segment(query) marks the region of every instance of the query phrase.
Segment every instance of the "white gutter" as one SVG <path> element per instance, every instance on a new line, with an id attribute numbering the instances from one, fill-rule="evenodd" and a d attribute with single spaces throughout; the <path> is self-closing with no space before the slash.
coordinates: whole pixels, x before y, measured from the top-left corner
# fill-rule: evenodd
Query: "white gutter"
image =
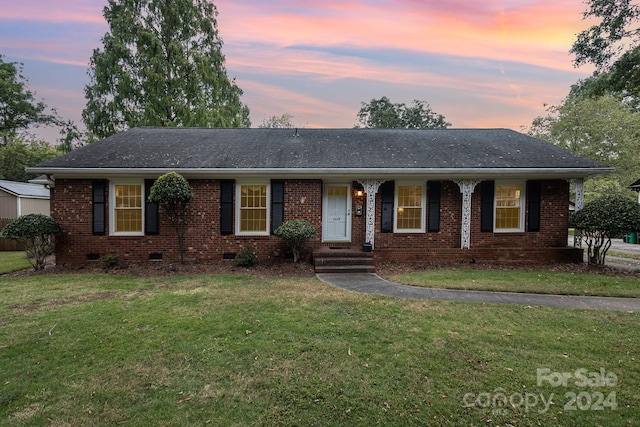
<path id="1" fill-rule="evenodd" d="M 230 176 L 247 175 L 327 177 L 338 175 L 342 177 L 361 177 L 366 176 L 387 177 L 415 175 L 428 175 L 438 177 L 495 177 L 525 175 L 547 175 L 570 178 L 613 173 L 615 169 L 606 167 L 598 168 L 378 168 L 262 168 L 116 168 L 44 168 L 32 167 L 25 170 L 30 173 L 42 173 L 51 174 L 59 177 L 70 176 L 87 176 L 103 177 L 109 175 L 137 175 L 157 176 L 170 172 L 174 172 L 187 176 Z"/>

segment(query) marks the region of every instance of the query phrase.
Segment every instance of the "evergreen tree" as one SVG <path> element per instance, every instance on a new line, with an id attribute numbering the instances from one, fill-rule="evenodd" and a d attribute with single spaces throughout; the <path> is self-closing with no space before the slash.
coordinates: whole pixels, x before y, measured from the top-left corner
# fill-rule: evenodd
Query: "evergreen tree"
<path id="1" fill-rule="evenodd" d="M 110 29 L 103 37 L 103 49 L 95 49 L 90 62 L 90 84 L 85 87 L 86 106 L 82 117 L 88 130 L 99 139 L 136 126 L 237 127 L 250 127 L 248 108 L 239 101 L 243 91 L 226 74 L 225 58 L 221 52 L 222 43 L 217 30 L 217 10 L 212 2 L 205 0 L 110 0 L 103 12 Z"/>

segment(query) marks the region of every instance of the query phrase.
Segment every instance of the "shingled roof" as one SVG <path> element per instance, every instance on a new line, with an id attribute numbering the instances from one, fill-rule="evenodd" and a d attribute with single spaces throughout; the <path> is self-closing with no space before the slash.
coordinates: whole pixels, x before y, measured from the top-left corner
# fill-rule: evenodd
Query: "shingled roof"
<path id="1" fill-rule="evenodd" d="M 434 130 L 377 129 L 252 129 L 160 128 L 132 128 L 31 168 L 31 172 L 52 174 L 89 172 L 126 173 L 158 172 L 173 170 L 185 172 L 206 171 L 213 173 L 253 170 L 264 173 L 310 172 L 327 173 L 369 172 L 373 173 L 440 172 L 488 173 L 509 170 L 545 171 L 582 176 L 613 171 L 599 163 L 529 136 L 508 129 L 456 129 Z"/>
<path id="2" fill-rule="evenodd" d="M 20 182 L 0 180 L 0 189 L 17 197 L 44 199 L 50 199 L 50 190 L 42 185 Z"/>

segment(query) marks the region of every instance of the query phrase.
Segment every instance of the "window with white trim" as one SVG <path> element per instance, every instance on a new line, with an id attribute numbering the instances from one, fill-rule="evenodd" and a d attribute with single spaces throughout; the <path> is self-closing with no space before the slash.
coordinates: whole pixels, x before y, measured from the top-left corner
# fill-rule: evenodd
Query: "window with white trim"
<path id="1" fill-rule="evenodd" d="M 143 183 L 127 182 L 111 182 L 110 187 L 110 219 L 110 233 L 114 235 L 143 235 L 144 231 L 144 203 L 143 199 L 144 191 L 144 187 Z"/>
<path id="2" fill-rule="evenodd" d="M 263 183 L 239 183 L 236 185 L 237 227 L 237 235 L 269 235 L 269 219 L 270 215 L 269 208 L 270 200 L 269 184 Z"/>
<path id="3" fill-rule="evenodd" d="M 427 188 L 422 184 L 419 185 L 398 183 L 395 190 L 395 207 L 396 211 L 394 229 L 395 232 L 425 232 L 425 222 L 424 217 L 426 196 L 425 192 Z"/>
<path id="4" fill-rule="evenodd" d="M 495 189 L 495 204 L 494 227 L 494 232 L 519 232 L 524 231 L 525 191 L 525 187 L 524 183 L 502 183 L 496 182 Z"/>

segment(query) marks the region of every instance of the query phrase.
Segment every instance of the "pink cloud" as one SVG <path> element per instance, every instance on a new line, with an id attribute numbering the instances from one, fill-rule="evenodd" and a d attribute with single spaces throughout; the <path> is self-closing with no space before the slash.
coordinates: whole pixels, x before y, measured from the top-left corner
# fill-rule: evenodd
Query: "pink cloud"
<path id="1" fill-rule="evenodd" d="M 259 8 L 227 0 L 217 3 L 220 10 L 232 25 L 227 25 L 223 19 L 219 23 L 224 39 L 240 42 L 259 40 L 282 47 L 296 45 L 316 46 L 320 47 L 341 46 L 382 49 L 401 49 L 424 53 L 431 53 L 518 61 L 535 65 L 564 70 L 572 68 L 567 52 L 575 35 L 583 25 L 580 14 L 582 7 L 578 2 L 571 4 L 551 1 L 520 4 L 511 2 L 507 8 L 504 1 L 475 2 L 455 1 L 432 2 L 404 1 L 384 3 L 346 2 L 322 2 L 322 13 L 315 14 L 316 9 L 299 5 L 294 12 L 277 7 Z"/>
<path id="2" fill-rule="evenodd" d="M 11 7 L 4 7 L 0 9 L 0 19 L 43 22 L 104 24 L 105 22 L 102 16 L 102 10 L 106 2 L 99 0 L 49 0 L 45 1 L 29 0 L 20 0 L 12 3 Z"/>

